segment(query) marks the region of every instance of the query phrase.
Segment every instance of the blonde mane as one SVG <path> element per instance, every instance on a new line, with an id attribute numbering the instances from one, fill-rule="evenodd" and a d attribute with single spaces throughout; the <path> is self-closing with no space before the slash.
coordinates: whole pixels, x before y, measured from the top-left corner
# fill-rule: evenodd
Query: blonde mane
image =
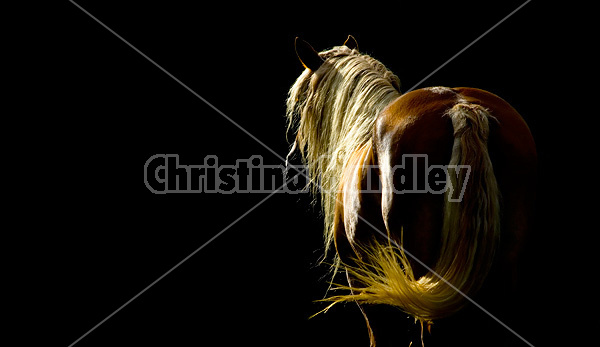
<path id="1" fill-rule="evenodd" d="M 290 89 L 287 101 L 287 110 L 288 130 L 293 127 L 297 129 L 297 135 L 291 153 L 296 147 L 300 150 L 304 162 L 307 166 L 313 193 L 321 196 L 321 200 L 325 223 L 324 236 L 326 255 L 333 241 L 333 224 L 337 193 L 344 166 L 357 149 L 371 139 L 376 118 L 385 107 L 400 95 L 399 89 L 400 83 L 399 78 L 390 71 L 380 62 L 369 56 L 344 46 L 338 46 L 318 54 L 324 61 L 316 71 L 305 70 Z"/>

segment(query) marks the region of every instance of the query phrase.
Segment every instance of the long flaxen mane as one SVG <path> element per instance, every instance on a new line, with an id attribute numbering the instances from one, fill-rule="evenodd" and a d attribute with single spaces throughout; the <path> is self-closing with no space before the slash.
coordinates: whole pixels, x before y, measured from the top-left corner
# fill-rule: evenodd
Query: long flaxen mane
<path id="1" fill-rule="evenodd" d="M 399 88 L 400 84 L 399 78 L 378 61 L 371 57 L 346 46 L 338 46 L 318 54 L 324 61 L 315 72 L 307 68 L 296 81 L 290 89 L 287 101 L 287 110 L 288 130 L 296 127 L 297 133 L 293 147 L 299 149 L 308 168 L 308 174 L 312 184 L 311 188 L 316 195 L 320 194 L 325 224 L 324 233 L 325 255 L 330 248 L 333 241 L 333 224 L 337 193 L 344 166 L 349 160 L 353 152 L 372 138 L 374 123 L 379 113 L 392 101 L 400 96 Z"/>

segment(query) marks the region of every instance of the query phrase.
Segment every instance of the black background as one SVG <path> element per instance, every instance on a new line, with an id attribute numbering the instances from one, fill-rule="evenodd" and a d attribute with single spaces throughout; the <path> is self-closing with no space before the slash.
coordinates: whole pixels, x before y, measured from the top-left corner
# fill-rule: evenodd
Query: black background
<path id="1" fill-rule="evenodd" d="M 266 164 L 281 164 L 279 159 L 70 2 L 60 5 L 65 19 L 54 21 L 51 31 L 39 33 L 47 42 L 37 53 L 48 58 L 39 68 L 44 73 L 28 91 L 39 101 L 29 109 L 39 117 L 34 122 L 24 118 L 27 134 L 19 143 L 33 144 L 24 161 L 40 170 L 29 179 L 31 190 L 17 209 L 25 210 L 24 229 L 31 233 L 40 255 L 28 273 L 38 281 L 34 289 L 44 308 L 34 317 L 42 325 L 51 322 L 58 325 L 47 337 L 58 345 L 69 345 L 268 195 L 264 194 L 189 194 L 153 195 L 144 185 L 142 173 L 145 161 L 154 154 L 178 154 L 183 164 L 201 164 L 206 155 L 217 155 L 223 165 L 260 154 Z M 399 76 L 406 91 L 521 4 L 521 1 L 467 2 L 349 2 L 329 7 L 319 2 L 253 4 L 166 2 L 112 3 L 81 0 L 77 3 L 281 156 L 288 152 L 284 116 L 286 92 L 302 70 L 294 52 L 293 39 L 299 35 L 319 50 L 342 44 L 348 34 L 355 35 L 362 52 L 373 55 Z M 536 347 L 583 338 L 592 333 L 599 320 L 594 313 L 597 275 L 592 271 L 593 205 L 585 198 L 594 198 L 594 178 L 589 166 L 596 160 L 592 122 L 598 112 L 578 91 L 591 74 L 592 37 L 580 15 L 590 9 L 566 9 L 563 3 L 551 8 L 542 1 L 531 2 L 419 86 L 470 86 L 489 90 L 511 103 L 528 122 L 537 144 L 540 158 L 540 188 L 535 238 L 527 258 L 526 294 L 516 315 L 530 316 L 529 324 L 514 328 Z M 308 317 L 324 306 L 315 302 L 327 290 L 327 266 L 317 266 L 322 250 L 320 210 L 308 195 L 274 195 L 79 342 L 77 346 L 124 345 L 254 345 L 367 346 L 368 341 L 362 318 L 354 305 L 339 306 L 309 321 Z"/>

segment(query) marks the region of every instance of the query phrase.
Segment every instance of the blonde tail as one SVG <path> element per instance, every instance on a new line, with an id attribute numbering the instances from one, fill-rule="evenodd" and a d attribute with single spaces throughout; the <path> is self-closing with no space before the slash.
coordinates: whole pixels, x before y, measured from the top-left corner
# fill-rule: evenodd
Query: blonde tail
<path id="1" fill-rule="evenodd" d="M 324 300 L 332 302 L 324 311 L 338 302 L 353 301 L 361 303 L 394 305 L 421 321 L 431 321 L 451 315 L 461 309 L 466 304 L 465 295 L 473 295 L 481 286 L 491 266 L 500 231 L 499 221 L 500 217 L 499 192 L 487 148 L 487 140 L 489 132 L 488 120 L 493 119 L 486 109 L 478 105 L 466 103 L 458 103 L 445 114 L 452 120 L 454 131 L 454 143 L 448 173 L 452 189 L 448 189 L 445 197 L 444 218 L 441 236 L 441 248 L 438 260 L 432 271 L 418 279 L 414 277 L 410 263 L 403 248 L 375 242 L 363 247 L 360 259 L 356 260 L 356 266 L 348 266 L 347 271 L 354 280 L 352 288 L 348 286 L 338 287 L 352 290 L 351 294 L 334 296 Z M 464 187 L 462 194 L 457 187 Z"/>

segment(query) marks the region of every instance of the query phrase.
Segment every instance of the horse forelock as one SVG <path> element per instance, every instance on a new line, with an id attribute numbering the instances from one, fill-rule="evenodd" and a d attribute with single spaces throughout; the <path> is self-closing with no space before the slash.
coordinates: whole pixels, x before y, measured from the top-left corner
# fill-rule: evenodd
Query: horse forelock
<path id="1" fill-rule="evenodd" d="M 333 239 L 332 228 L 336 197 L 343 168 L 354 152 L 371 138 L 376 117 L 390 102 L 399 96 L 399 79 L 380 62 L 369 56 L 344 46 L 340 46 L 318 53 L 324 60 L 323 64 L 314 72 L 308 69 L 303 72 L 290 89 L 287 102 L 288 132 L 293 128 L 297 131 L 294 146 L 299 149 L 308 168 L 308 173 L 312 183 L 313 194 L 320 195 L 325 219 L 325 241 L 327 250 Z"/>

